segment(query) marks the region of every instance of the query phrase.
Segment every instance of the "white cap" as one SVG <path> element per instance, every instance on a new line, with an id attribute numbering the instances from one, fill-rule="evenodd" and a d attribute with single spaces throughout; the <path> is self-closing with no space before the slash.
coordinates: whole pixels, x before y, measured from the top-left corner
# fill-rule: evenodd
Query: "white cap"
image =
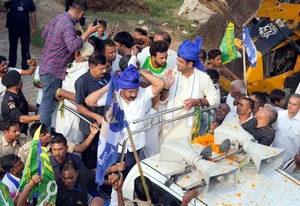
<path id="1" fill-rule="evenodd" d="M 81 56 L 85 58 L 88 58 L 94 54 L 94 49 L 93 45 L 88 42 L 86 42 L 82 45 L 84 46 L 80 49 L 79 50 Z"/>

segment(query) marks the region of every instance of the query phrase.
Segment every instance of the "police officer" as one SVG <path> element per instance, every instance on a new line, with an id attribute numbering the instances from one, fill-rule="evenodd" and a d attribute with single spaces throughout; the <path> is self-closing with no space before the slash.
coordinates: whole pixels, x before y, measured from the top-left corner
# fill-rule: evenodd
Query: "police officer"
<path id="1" fill-rule="evenodd" d="M 11 119 L 15 121 L 18 121 L 20 126 L 20 133 L 28 134 L 27 133 L 28 127 L 28 123 L 35 122 L 33 121 L 38 121 L 40 119 L 40 115 L 29 116 L 29 112 L 37 112 L 37 108 L 35 106 L 28 104 L 28 103 L 23 94 L 21 90 L 22 86 L 22 82 L 20 73 L 14 70 L 8 72 L 3 76 L 2 81 L 2 85 L 6 86 L 7 90 L 4 95 L 3 100 L 1 105 L 2 115 L 3 120 L 10 118 Z"/>
<path id="2" fill-rule="evenodd" d="M 9 67 L 16 67 L 17 57 L 17 53 L 18 41 L 20 38 L 21 44 L 22 64 L 21 62 L 22 69 L 28 69 L 27 60 L 27 54 L 29 53 L 30 39 L 30 33 L 34 34 L 36 30 L 36 8 L 34 4 L 33 0 L 11 0 L 9 1 L 5 1 L 4 7 L 2 7 L 2 11 L 8 11 L 7 15 L 6 28 L 8 28 L 9 44 Z M 29 13 L 31 18 L 31 28 L 30 26 L 29 17 Z"/>

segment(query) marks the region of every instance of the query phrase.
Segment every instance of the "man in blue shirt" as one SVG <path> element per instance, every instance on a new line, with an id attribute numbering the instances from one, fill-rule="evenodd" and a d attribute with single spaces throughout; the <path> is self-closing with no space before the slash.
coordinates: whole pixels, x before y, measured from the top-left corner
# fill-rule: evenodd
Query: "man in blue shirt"
<path id="1" fill-rule="evenodd" d="M 95 54 L 89 58 L 89 71 L 79 77 L 75 83 L 75 90 L 76 96 L 75 100 L 77 109 L 77 111 L 87 119 L 92 122 L 96 122 L 100 125 L 102 124 L 102 120 L 104 107 L 93 107 L 87 106 L 85 102 L 85 98 L 90 94 L 97 90 L 101 89 L 103 87 L 107 86 L 110 80 L 110 76 L 107 72 L 110 68 L 105 56 L 102 54 Z M 82 159 L 86 166 L 90 169 L 96 168 L 97 156 L 97 150 L 99 137 L 99 133 L 98 136 L 93 139 L 93 141 L 88 148 L 82 155 Z M 90 131 L 89 124 L 85 121 L 81 119 L 80 121 L 79 128 L 83 134 L 85 138 L 89 135 Z"/>

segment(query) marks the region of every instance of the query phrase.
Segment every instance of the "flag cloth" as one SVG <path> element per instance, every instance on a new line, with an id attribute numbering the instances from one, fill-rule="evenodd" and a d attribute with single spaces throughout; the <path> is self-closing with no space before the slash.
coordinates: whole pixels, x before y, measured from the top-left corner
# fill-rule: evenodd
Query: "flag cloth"
<path id="1" fill-rule="evenodd" d="M 251 62 L 251 67 L 255 67 L 256 66 L 257 58 L 257 52 L 256 47 L 251 38 L 249 31 L 247 27 L 244 27 L 243 30 L 243 45 L 246 49 L 249 61 Z"/>
<path id="2" fill-rule="evenodd" d="M 10 196 L 10 194 L 7 189 L 6 185 L 0 181 L 0 205 L 3 206 L 14 206 L 13 202 Z"/>
<path id="3" fill-rule="evenodd" d="M 222 52 L 222 57 L 221 59 L 223 64 L 225 64 L 233 60 L 238 58 L 238 56 L 234 42 L 234 24 L 231 22 L 230 22 L 227 27 L 222 40 L 221 44 L 220 49 Z"/>
<path id="4" fill-rule="evenodd" d="M 117 85 L 116 80 L 116 75 L 111 71 L 111 77 L 110 84 L 108 90 L 105 104 L 104 113 L 99 140 L 97 154 L 98 155 L 96 173 L 96 181 L 99 185 L 103 184 L 105 173 L 110 166 L 116 162 L 118 155 L 118 142 L 122 139 L 124 135 L 122 131 L 125 127 L 128 127 L 128 124 L 126 120 L 124 112 L 121 105 L 121 98 L 119 94 Z"/>
<path id="5" fill-rule="evenodd" d="M 39 140 L 41 128 L 41 125 L 36 131 L 33 138 L 30 149 L 29 154 L 26 161 L 25 166 L 19 188 L 22 191 L 26 185 L 31 181 L 32 176 L 37 174 L 43 177 L 42 182 L 34 187 L 31 192 L 28 199 L 30 199 L 38 192 L 38 201 L 37 205 L 39 206 L 44 204 L 44 202 L 48 202 L 49 205 L 55 205 L 56 200 L 57 186 L 54 179 L 54 173 L 51 165 L 49 156 L 46 148 L 41 146 L 41 141 Z"/>

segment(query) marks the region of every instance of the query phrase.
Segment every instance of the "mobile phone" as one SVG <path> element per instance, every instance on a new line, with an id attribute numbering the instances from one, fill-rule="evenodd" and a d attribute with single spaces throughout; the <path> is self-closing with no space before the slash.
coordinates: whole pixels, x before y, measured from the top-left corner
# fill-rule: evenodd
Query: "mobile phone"
<path id="1" fill-rule="evenodd" d="M 28 54 L 26 56 L 27 60 L 31 59 L 31 57 L 30 53 L 26 53 Z"/>
<path id="2" fill-rule="evenodd" d="M 119 21 L 114 27 L 111 33 L 113 35 L 114 35 L 119 25 Z"/>
<path id="3" fill-rule="evenodd" d="M 96 20 L 98 19 L 94 20 L 93 25 L 94 26 L 96 26 L 98 24 L 98 20 Z"/>

